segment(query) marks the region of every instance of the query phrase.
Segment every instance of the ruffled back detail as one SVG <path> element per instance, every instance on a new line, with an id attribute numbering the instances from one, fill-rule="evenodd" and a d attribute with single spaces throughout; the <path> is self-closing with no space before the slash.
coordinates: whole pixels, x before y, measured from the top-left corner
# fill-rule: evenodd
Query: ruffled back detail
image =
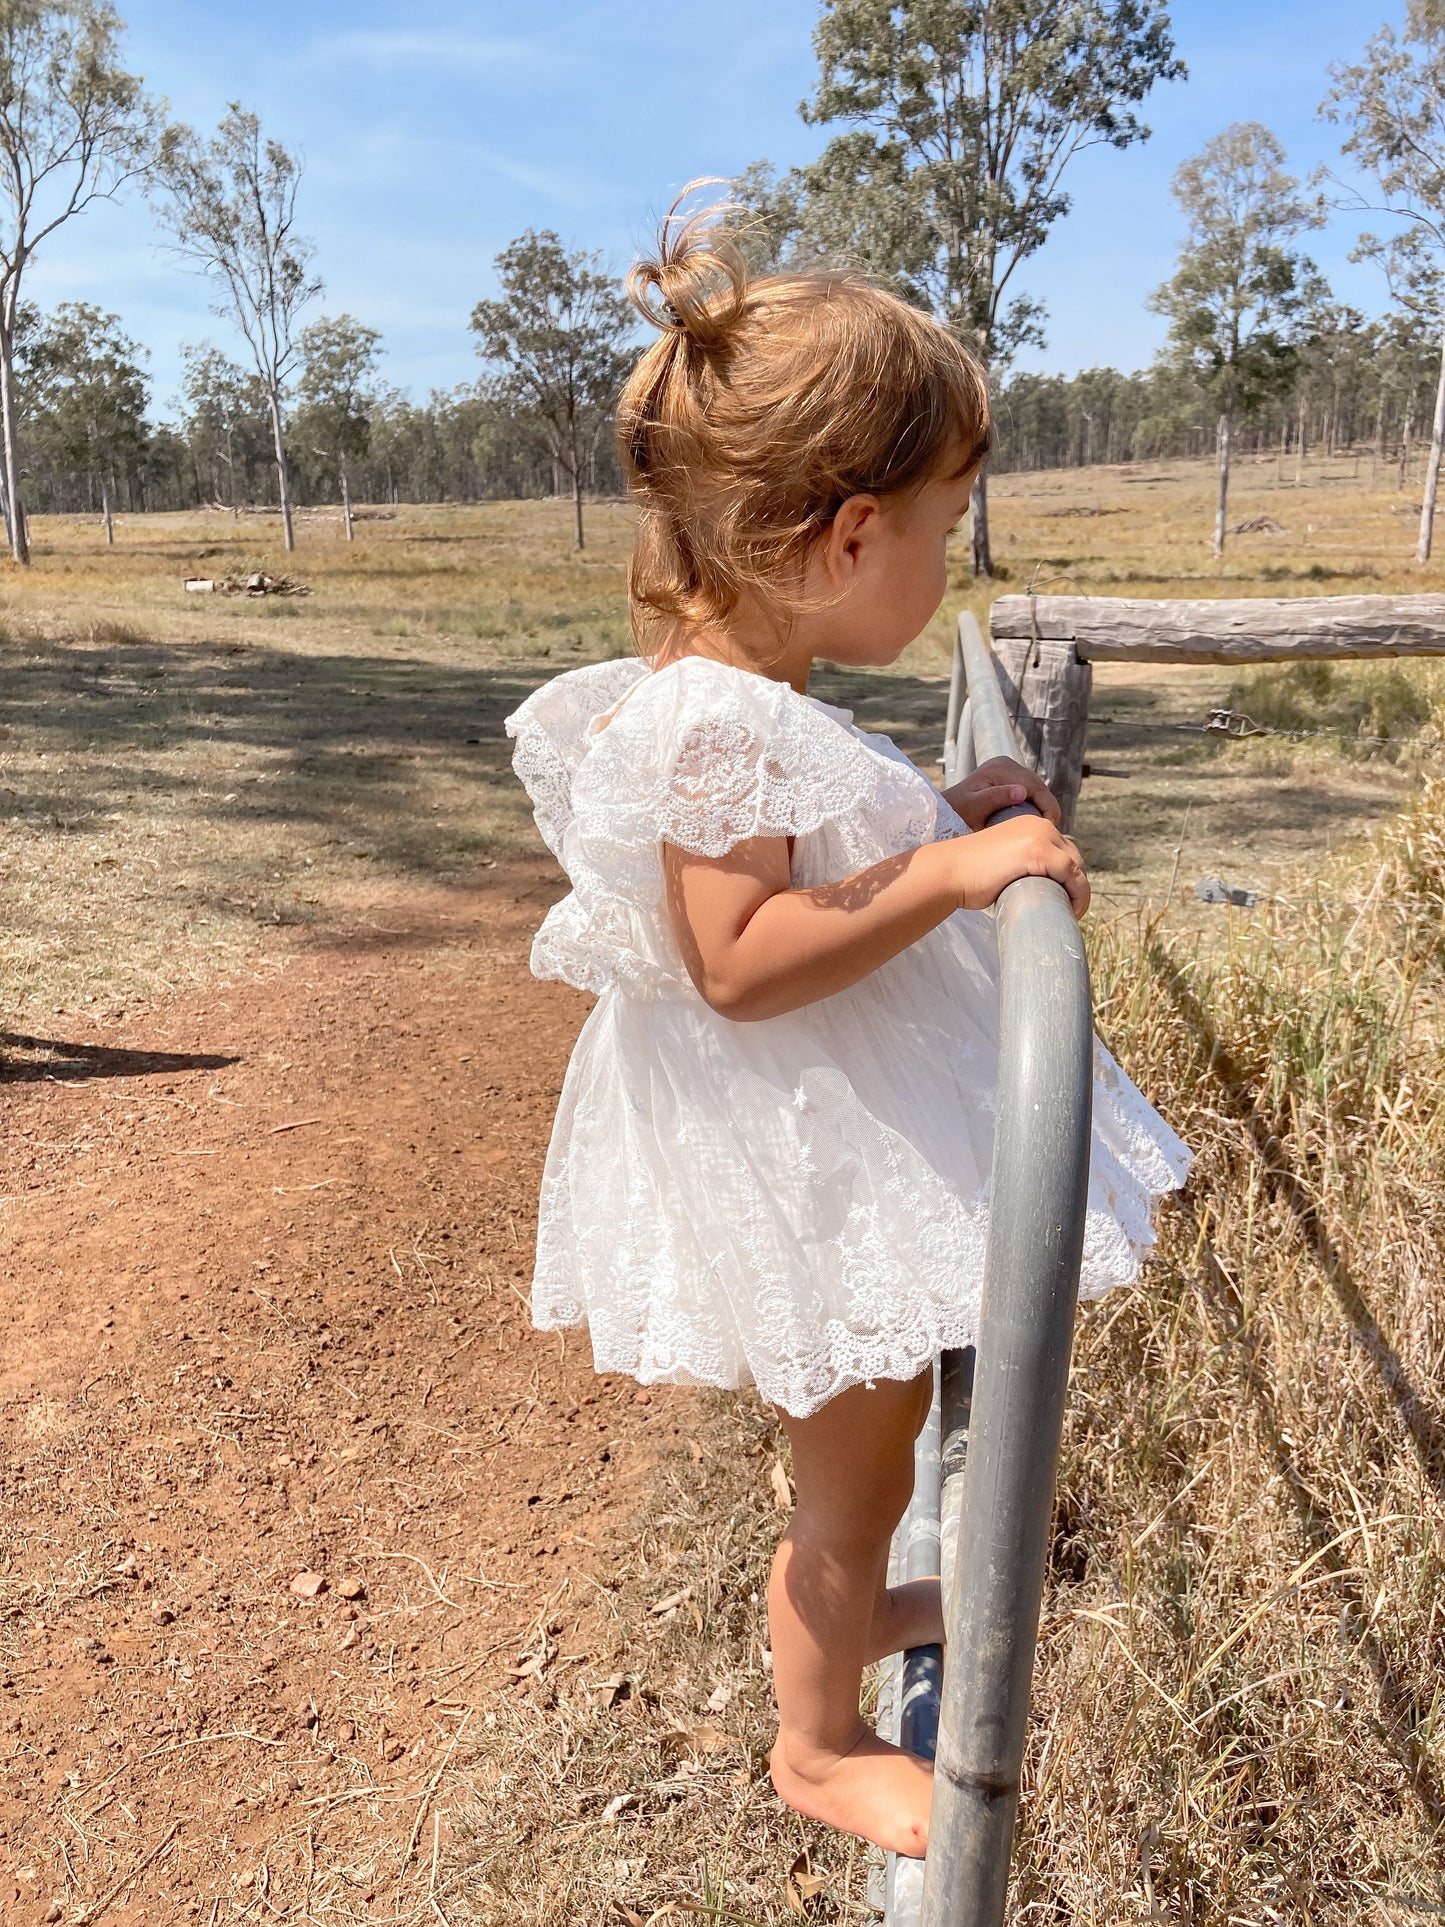
<path id="1" fill-rule="evenodd" d="M 591 743 L 594 723 L 628 695 L 648 672 L 646 664 L 635 659 L 622 659 L 588 665 L 558 676 L 541 685 L 504 723 L 507 734 L 515 740 L 514 768 L 531 801 L 539 831 L 552 852 L 561 859 L 564 834 L 573 817 L 572 780 Z"/>
<path id="2" fill-rule="evenodd" d="M 812 846 L 795 853 L 795 879 L 806 884 L 836 879 L 959 827 L 928 781 L 884 739 L 862 736 L 847 715 L 766 678 L 700 657 L 686 657 L 654 673 L 641 663 L 612 663 L 568 672 L 539 689 L 506 723 L 517 744 L 515 767 L 533 802 L 538 827 L 573 882 L 573 895 L 549 915 L 534 946 L 533 970 L 596 992 L 611 982 L 657 993 L 689 983 L 665 916 L 661 844 L 713 858 L 757 837 L 787 837 Z"/>

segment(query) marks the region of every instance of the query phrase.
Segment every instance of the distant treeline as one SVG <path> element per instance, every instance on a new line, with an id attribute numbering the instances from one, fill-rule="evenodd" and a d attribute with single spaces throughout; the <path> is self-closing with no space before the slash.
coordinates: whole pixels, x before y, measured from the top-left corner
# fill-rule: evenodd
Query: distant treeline
<path id="1" fill-rule="evenodd" d="M 261 382 L 209 347 L 187 351 L 181 412 L 172 421 L 152 419 L 144 351 L 120 333 L 116 318 L 74 303 L 46 317 L 31 313 L 16 360 L 22 394 L 20 443 L 25 499 L 32 512 L 102 513 L 106 502 L 125 512 L 277 505 L 277 475 L 267 398 Z M 346 451 L 352 500 L 381 503 L 533 498 L 570 492 L 569 477 L 557 470 L 533 421 L 482 381 L 416 402 L 397 390 L 363 398 Z M 340 449 L 334 407 L 310 402 L 298 391 L 287 419 L 287 454 L 293 497 L 304 505 L 338 501 Z M 622 487 L 609 434 L 585 452 L 585 485 L 590 493 L 615 494 Z"/>
<path id="2" fill-rule="evenodd" d="M 188 351 L 180 415 L 172 421 L 151 420 L 143 351 L 119 334 L 115 318 L 72 305 L 30 320 L 18 360 L 25 393 L 21 442 L 27 501 L 35 511 L 101 512 L 104 495 L 126 512 L 276 505 L 277 481 L 267 401 L 261 383 L 209 347 Z M 368 398 L 347 458 L 352 499 L 384 504 L 547 497 L 570 492 L 570 478 L 550 458 L 534 421 L 500 388 L 483 381 L 416 402 L 394 389 Z M 1241 452 L 1277 451 L 1293 462 L 1302 452 L 1363 448 L 1389 463 L 1428 435 L 1440 348 L 1426 336 L 1346 312 L 1298 350 L 1292 380 L 1236 431 Z M 1218 404 L 1187 367 L 1165 361 L 1140 373 L 1095 368 L 1070 377 L 1014 373 L 997 393 L 997 471 L 1051 469 L 1214 453 Z M 309 505 L 335 503 L 340 489 L 335 419 L 299 391 L 288 418 L 288 458 L 296 500 Z M 74 370 L 78 350 L 100 364 L 109 419 L 105 435 L 90 434 Z M 609 426 L 586 453 L 584 485 L 590 494 L 617 494 L 622 485 Z"/>
<path id="3" fill-rule="evenodd" d="M 1440 343 L 1422 328 L 1366 321 L 1351 310 L 1332 316 L 1333 326 L 1307 338 L 1295 352 L 1289 374 L 1234 432 L 1236 449 L 1243 453 L 1273 452 L 1295 461 L 1305 453 L 1368 448 L 1378 462 L 1401 461 L 1406 449 L 1428 441 L 1440 360 Z M 997 400 L 998 448 L 993 467 L 1010 472 L 1187 456 L 1215 456 L 1218 402 L 1187 367 L 1165 359 L 1149 370 L 1129 375 L 1107 368 L 1087 370 L 1072 377 L 1017 373 L 1004 384 Z"/>

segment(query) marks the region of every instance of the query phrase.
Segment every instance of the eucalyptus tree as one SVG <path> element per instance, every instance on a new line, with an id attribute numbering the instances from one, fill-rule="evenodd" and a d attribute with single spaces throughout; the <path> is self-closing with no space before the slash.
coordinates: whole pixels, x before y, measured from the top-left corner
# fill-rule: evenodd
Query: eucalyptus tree
<path id="1" fill-rule="evenodd" d="M 301 336 L 302 371 L 297 394 L 306 415 L 307 427 L 327 461 L 337 465 L 346 541 L 354 540 L 348 460 L 365 453 L 368 443 L 371 417 L 377 405 L 375 383 L 380 357 L 380 334 L 346 314 L 332 319 L 322 318 L 307 328 Z"/>
<path id="2" fill-rule="evenodd" d="M 1150 305 L 1169 319 L 1172 352 L 1207 386 L 1216 404 L 1218 477 L 1213 553 L 1218 558 L 1224 551 L 1234 425 L 1237 414 L 1248 413 L 1287 384 L 1294 371 L 1293 323 L 1323 296 L 1323 286 L 1312 263 L 1292 245 L 1302 232 L 1323 222 L 1318 202 L 1301 193 L 1299 181 L 1284 170 L 1284 150 L 1268 128 L 1253 122 L 1231 124 L 1174 173 L 1173 192 L 1189 226 L 1175 275 L 1151 296 Z"/>
<path id="3" fill-rule="evenodd" d="M 813 40 L 820 70 L 815 94 L 800 110 L 809 124 L 843 127 L 816 161 L 776 182 L 756 168 L 736 185 L 778 253 L 846 260 L 885 277 L 959 333 L 996 378 L 1024 345 L 1042 343 L 1043 309 L 1018 287 L 1019 273 L 1071 206 L 1062 182 L 1077 154 L 1099 144 L 1125 149 L 1150 135 L 1135 110 L 1158 81 L 1182 77 L 1163 0 L 825 0 Z M 972 534 L 974 572 L 991 574 L 986 487 L 981 476 L 974 490 Z"/>
<path id="4" fill-rule="evenodd" d="M 1417 561 L 1423 565 L 1430 557 L 1445 436 L 1445 187 L 1445 7 L 1437 0 L 1409 0 L 1403 33 L 1387 23 L 1370 39 L 1359 62 L 1331 67 L 1332 88 L 1320 112 L 1349 130 L 1342 150 L 1374 178 L 1378 199 L 1347 191 L 1344 205 L 1388 215 L 1400 224 L 1393 235 L 1363 235 L 1356 255 L 1379 261 L 1402 308 L 1414 316 L 1429 314 L 1440 342 L 1440 362 L 1417 545 Z"/>
<path id="5" fill-rule="evenodd" d="M 216 291 L 215 312 L 235 323 L 247 345 L 267 399 L 286 549 L 296 548 L 286 450 L 285 394 L 299 357 L 298 324 L 302 309 L 322 291 L 311 271 L 315 246 L 296 229 L 296 206 L 302 170 L 300 159 L 274 138 L 263 135 L 259 116 L 233 101 L 214 136 L 205 141 L 185 126 L 169 130 L 160 163 L 158 210 L 183 261 L 210 280 Z"/>
<path id="6" fill-rule="evenodd" d="M 222 499 L 221 473 L 225 475 L 224 497 L 234 516 L 239 511 L 238 473 L 249 493 L 256 477 L 269 460 L 269 402 L 259 375 L 250 373 L 208 343 L 186 345 L 183 349 L 182 397 L 185 403 L 184 436 L 202 500 L 208 494 L 202 471 L 209 477 L 209 499 L 218 504 Z"/>
<path id="7" fill-rule="evenodd" d="M 119 317 L 85 303 L 62 304 L 40 322 L 26 342 L 22 356 L 31 436 L 61 480 L 82 475 L 93 497 L 98 496 L 108 545 L 114 545 L 113 511 L 118 477 L 135 472 L 150 437 L 146 416 L 150 387 L 142 365 L 146 352 L 122 331 Z"/>
<path id="8" fill-rule="evenodd" d="M 602 269 L 600 256 L 581 251 L 568 253 L 555 231 L 528 231 L 495 258 L 501 298 L 478 302 L 470 319 L 480 357 L 495 371 L 491 394 L 532 424 L 570 487 L 574 506 L 574 542 L 578 551 L 584 548 L 583 481 L 602 431 L 610 424 L 617 396 L 633 358 L 627 346 L 635 318 L 620 284 Z"/>
<path id="9" fill-rule="evenodd" d="M 125 70 L 120 57 L 121 22 L 107 0 L 0 0 L 0 481 L 11 552 L 17 562 L 29 563 L 29 539 L 20 491 L 19 423 L 14 364 L 17 323 L 25 274 L 38 249 L 61 226 L 144 173 L 152 160 L 161 124 L 160 108 L 145 95 L 140 79 Z"/>

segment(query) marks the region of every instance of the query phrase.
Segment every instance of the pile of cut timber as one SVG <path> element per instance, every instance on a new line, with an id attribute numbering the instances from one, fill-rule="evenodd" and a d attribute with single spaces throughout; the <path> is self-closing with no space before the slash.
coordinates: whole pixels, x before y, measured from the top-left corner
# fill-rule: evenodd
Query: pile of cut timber
<path id="1" fill-rule="evenodd" d="M 184 589 L 190 593 L 206 593 L 258 597 L 274 595 L 285 596 L 305 595 L 311 593 L 309 587 L 284 577 L 275 577 L 263 572 L 258 572 L 242 578 L 215 578 L 187 577 L 184 582 Z"/>

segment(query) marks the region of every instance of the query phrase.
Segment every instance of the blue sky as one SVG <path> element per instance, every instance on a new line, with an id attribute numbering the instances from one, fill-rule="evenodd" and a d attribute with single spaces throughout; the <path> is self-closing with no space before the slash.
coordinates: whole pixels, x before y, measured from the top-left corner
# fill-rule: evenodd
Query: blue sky
<path id="1" fill-rule="evenodd" d="M 301 223 L 315 237 L 326 293 L 315 313 L 347 310 L 384 332 L 389 380 L 418 394 L 472 379 L 478 369 L 465 323 L 474 301 L 491 290 L 493 256 L 525 227 L 551 227 L 623 268 L 678 185 L 699 174 L 731 175 L 759 157 L 784 166 L 810 158 L 825 136 L 799 121 L 796 104 L 811 87 L 815 0 L 491 0 L 412 0 L 404 7 L 367 0 L 130 0 L 128 60 L 181 119 L 209 129 L 236 94 L 306 160 Z M 1162 333 L 1144 298 L 1170 270 L 1181 228 L 1167 188 L 1174 166 L 1232 119 L 1261 119 L 1281 137 L 1297 172 L 1337 160 L 1338 134 L 1314 118 L 1332 60 L 1355 57 L 1372 27 L 1403 12 L 1399 0 L 1176 0 L 1171 15 L 1190 79 L 1157 91 L 1144 109 L 1155 137 L 1121 155 L 1105 148 L 1080 157 L 1070 181 L 1075 207 L 1031 265 L 1025 285 L 1049 306 L 1048 345 L 1024 364 L 1067 372 L 1099 363 L 1134 368 L 1150 360 Z M 203 287 L 166 256 L 143 202 L 99 207 L 58 235 L 36 262 L 29 292 L 43 304 L 84 298 L 116 312 L 152 351 L 157 403 L 164 408 L 175 388 L 181 342 L 209 339 L 236 352 Z M 1378 274 L 1346 262 L 1360 222 L 1339 216 L 1313 248 L 1339 295 L 1374 313 L 1383 303 Z"/>

